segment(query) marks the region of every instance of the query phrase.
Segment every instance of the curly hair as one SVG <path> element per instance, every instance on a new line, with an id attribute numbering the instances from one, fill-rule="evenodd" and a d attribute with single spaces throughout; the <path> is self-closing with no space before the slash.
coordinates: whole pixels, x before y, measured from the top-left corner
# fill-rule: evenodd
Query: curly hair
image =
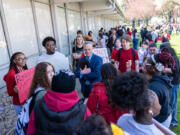
<path id="1" fill-rule="evenodd" d="M 120 108 L 124 109 L 128 108 L 129 109 L 134 109 L 136 105 L 137 101 L 137 100 L 142 94 L 145 90 L 147 90 L 148 85 L 148 81 L 145 75 L 142 74 L 137 72 L 127 72 L 122 74 L 115 79 L 113 84 L 112 87 L 111 97 L 113 102 L 114 103 Z"/>
<path id="2" fill-rule="evenodd" d="M 116 76 L 117 78 L 117 71 L 111 63 L 105 63 L 107 64 L 103 64 L 100 69 L 102 78 L 102 82 L 103 82 L 106 88 L 106 94 L 108 98 L 108 103 L 110 104 L 112 103 L 111 98 L 111 94 L 110 94 L 112 90 L 112 85 L 115 78 Z"/>
<path id="3" fill-rule="evenodd" d="M 84 121 L 80 124 L 76 130 L 73 135 L 113 135 L 111 130 L 106 123 L 106 122 L 103 117 L 96 114 L 93 114 Z"/>
<path id="4" fill-rule="evenodd" d="M 56 40 L 52 37 L 48 37 L 44 38 L 44 40 L 42 41 L 42 45 L 45 47 L 47 42 L 51 41 L 55 42 L 53 43 L 56 44 Z"/>
<path id="5" fill-rule="evenodd" d="M 174 71 L 175 65 L 175 61 L 173 57 L 172 57 L 170 53 L 166 52 L 163 52 L 162 50 L 162 52 L 157 55 L 157 56 L 159 60 L 165 67 L 169 67 L 173 69 Z"/>
<path id="6" fill-rule="evenodd" d="M 140 114 L 144 113 L 144 109 L 147 107 L 152 107 L 150 106 L 154 105 L 155 99 L 157 95 L 156 94 L 156 93 L 151 90 L 147 89 L 147 91 L 146 89 L 137 101 L 137 103 L 134 109 L 136 112 L 136 114 L 142 115 Z"/>
<path id="7" fill-rule="evenodd" d="M 47 68 L 48 66 L 52 66 L 52 67 L 55 73 L 55 70 L 52 64 L 51 64 L 47 62 L 42 62 L 38 64 L 37 64 L 34 74 L 32 82 L 30 89 L 30 91 L 28 95 L 28 98 L 30 98 L 34 92 L 36 88 L 41 87 L 46 88 L 44 89 L 49 89 L 51 88 L 51 84 L 49 78 L 48 80 L 47 72 Z"/>
<path id="8" fill-rule="evenodd" d="M 180 63 L 176 53 L 174 49 L 175 48 L 172 48 L 170 43 L 168 42 L 164 42 L 166 43 L 161 44 L 160 48 L 161 52 L 165 52 L 170 53 L 173 58 L 175 62 L 175 66 L 173 72 L 173 84 L 176 83 L 174 84 L 179 84 L 180 80 L 179 73 L 180 75 Z"/>

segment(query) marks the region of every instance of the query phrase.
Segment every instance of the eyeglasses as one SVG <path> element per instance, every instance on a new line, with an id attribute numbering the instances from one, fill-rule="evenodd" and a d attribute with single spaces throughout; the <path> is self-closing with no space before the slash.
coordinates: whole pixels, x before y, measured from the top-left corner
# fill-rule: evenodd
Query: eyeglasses
<path id="1" fill-rule="evenodd" d="M 23 58 L 17 58 L 16 60 L 21 62 L 26 60 L 28 58 L 25 57 Z"/>

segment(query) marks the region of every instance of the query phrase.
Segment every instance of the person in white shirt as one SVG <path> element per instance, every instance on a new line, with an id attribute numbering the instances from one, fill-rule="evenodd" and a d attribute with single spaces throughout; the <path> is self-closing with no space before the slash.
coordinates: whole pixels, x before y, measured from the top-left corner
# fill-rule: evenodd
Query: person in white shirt
<path id="1" fill-rule="evenodd" d="M 138 51 L 139 61 L 139 66 L 142 67 L 144 58 L 146 57 L 148 48 L 148 43 L 149 42 L 143 41 L 141 45 L 141 48 L 140 46 Z"/>
<path id="2" fill-rule="evenodd" d="M 42 56 L 39 56 L 37 60 L 37 64 L 41 62 L 47 62 L 51 63 L 54 67 L 57 73 L 60 69 L 69 69 L 69 61 L 67 57 L 65 57 L 65 55 L 57 51 L 55 51 L 56 44 L 56 40 L 52 37 L 47 37 L 43 40 L 42 44 L 45 48 L 46 49 L 46 53 L 41 55 Z"/>
<path id="3" fill-rule="evenodd" d="M 140 99 L 137 102 L 136 112 L 135 116 L 134 114 L 126 114 L 120 117 L 117 123 L 117 125 L 121 127 L 124 130 L 128 132 L 132 135 L 163 135 L 163 134 L 153 123 L 153 117 L 159 114 L 161 106 L 160 107 L 159 101 L 157 96 L 154 92 L 150 90 L 146 90 L 142 95 Z"/>
<path id="4" fill-rule="evenodd" d="M 146 57 L 150 58 L 151 56 L 157 54 L 159 51 L 157 47 L 156 43 L 152 42 L 151 44 L 150 42 L 147 52 L 147 56 Z"/>
<path id="5" fill-rule="evenodd" d="M 137 113 L 133 114 L 125 114 L 121 116 L 118 120 L 117 125 L 125 131 L 132 135 L 163 135 L 164 133 L 158 128 L 153 123 L 153 117 L 159 114 L 160 112 L 161 107 L 157 96 L 153 91 L 147 89 L 148 84 L 148 80 L 147 79 L 143 74 L 135 72 L 127 72 L 123 74 L 116 78 L 112 87 L 113 91 L 111 93 L 112 102 L 116 104 L 119 108 L 133 110 Z"/>

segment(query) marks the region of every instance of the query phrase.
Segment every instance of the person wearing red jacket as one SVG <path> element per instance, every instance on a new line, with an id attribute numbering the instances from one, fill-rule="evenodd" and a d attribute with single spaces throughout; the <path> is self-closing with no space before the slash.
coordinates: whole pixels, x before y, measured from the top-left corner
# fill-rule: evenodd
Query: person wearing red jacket
<path id="1" fill-rule="evenodd" d="M 14 108 L 17 114 L 18 116 L 18 114 L 21 110 L 22 105 L 19 100 L 18 93 L 18 89 L 16 84 L 15 77 L 16 74 L 21 72 L 27 69 L 26 60 L 26 59 L 25 55 L 21 52 L 17 52 L 13 54 L 10 59 L 10 64 L 8 73 L 4 76 L 4 80 L 6 83 L 8 95 L 13 97 L 13 102 Z"/>
<path id="2" fill-rule="evenodd" d="M 131 34 L 132 34 L 129 28 L 127 28 L 127 33 L 131 38 Z"/>
<path id="3" fill-rule="evenodd" d="M 111 104 L 111 100 L 110 96 L 111 90 L 111 86 L 114 79 L 117 75 L 117 71 L 112 64 L 108 63 L 107 63 L 103 65 L 102 64 L 101 70 L 102 82 L 95 83 L 91 93 L 90 94 L 89 99 L 88 97 L 87 107 L 90 109 L 91 113 L 96 113 L 104 117 L 106 121 L 108 124 L 112 122 L 115 123 L 117 122 L 117 120 L 122 114 L 130 112 L 127 110 L 121 110 L 116 107 L 116 106 Z"/>
<path id="4" fill-rule="evenodd" d="M 60 70 L 60 72 L 54 76 L 52 80 L 51 87 L 52 90 L 48 90 L 45 95 L 43 99 L 35 103 L 35 106 L 30 116 L 30 120 L 28 126 L 27 135 L 32 135 L 36 134 L 40 135 L 62 134 L 60 135 L 72 134 L 72 133 L 79 124 L 89 116 L 92 114 L 86 106 L 79 98 L 77 93 L 75 89 L 75 76 L 71 71 L 65 70 Z"/>

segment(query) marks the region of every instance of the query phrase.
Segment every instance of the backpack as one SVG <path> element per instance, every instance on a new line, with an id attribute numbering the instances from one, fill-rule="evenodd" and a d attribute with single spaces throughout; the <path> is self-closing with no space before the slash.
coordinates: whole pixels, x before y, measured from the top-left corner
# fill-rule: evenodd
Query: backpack
<path id="1" fill-rule="evenodd" d="M 133 60 L 135 63 L 135 50 L 136 49 L 132 48 L 131 49 Z M 118 55 L 118 60 L 120 63 L 120 56 L 122 51 L 122 47 L 120 50 L 119 48 Z"/>
<path id="2" fill-rule="evenodd" d="M 40 90 L 34 93 L 26 102 L 23 106 L 21 111 L 18 115 L 16 124 L 15 129 L 15 135 L 26 135 L 28 125 L 30 117 L 30 115 L 34 107 L 35 103 L 36 96 L 42 91 L 43 91 L 45 90 L 41 89 Z"/>

